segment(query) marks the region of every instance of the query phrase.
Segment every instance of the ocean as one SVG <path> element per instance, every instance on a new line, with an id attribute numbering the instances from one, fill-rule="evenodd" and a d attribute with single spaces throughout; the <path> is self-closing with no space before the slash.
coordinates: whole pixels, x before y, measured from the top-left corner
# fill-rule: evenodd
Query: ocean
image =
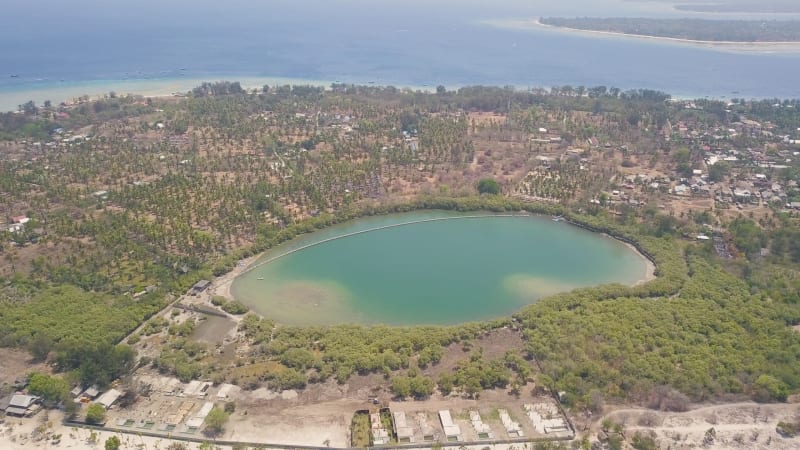
<path id="1" fill-rule="evenodd" d="M 496 25 L 508 21 L 531 20 L 540 16 L 743 17 L 735 15 L 716 16 L 679 11 L 664 3 L 617 0 L 564 0 L 558 3 L 544 0 L 441 0 L 434 2 L 387 0 L 186 0 L 126 2 L 111 0 L 4 0 L 0 26 L 0 109 L 9 110 L 29 99 L 61 101 L 84 94 L 95 95 L 111 91 L 157 94 L 185 91 L 203 80 L 249 80 L 251 85 L 270 82 L 367 83 L 412 87 L 482 85 L 512 85 L 520 88 L 574 85 L 657 89 L 679 97 L 795 98 L 800 92 L 795 76 L 800 70 L 800 53 L 721 50 L 685 44 L 628 38 L 597 36 L 532 27 L 521 29 Z"/>

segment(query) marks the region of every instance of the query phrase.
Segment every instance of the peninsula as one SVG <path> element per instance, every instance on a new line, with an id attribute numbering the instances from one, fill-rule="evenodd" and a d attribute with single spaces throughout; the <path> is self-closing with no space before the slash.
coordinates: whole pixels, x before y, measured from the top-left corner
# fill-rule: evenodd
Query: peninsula
<path id="1" fill-rule="evenodd" d="M 598 18 L 584 17 L 580 18 L 544 17 L 538 20 L 537 24 L 567 29 L 617 34 L 629 36 L 672 39 L 690 42 L 722 44 L 757 44 L 800 43 L 800 21 L 727 20 L 685 19 L 620 18 Z"/>

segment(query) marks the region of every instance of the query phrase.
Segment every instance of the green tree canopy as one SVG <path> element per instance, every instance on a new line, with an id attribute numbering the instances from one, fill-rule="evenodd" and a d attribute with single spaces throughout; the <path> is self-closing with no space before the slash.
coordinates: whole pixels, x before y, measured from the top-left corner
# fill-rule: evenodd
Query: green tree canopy
<path id="1" fill-rule="evenodd" d="M 41 397 L 46 405 L 53 405 L 69 398 L 69 386 L 67 382 L 61 378 L 39 373 L 33 373 L 30 378 L 28 389 L 31 394 Z"/>
<path id="2" fill-rule="evenodd" d="M 86 418 L 86 422 L 90 424 L 102 424 L 104 421 L 106 412 L 104 406 L 98 403 L 92 403 L 87 410 Z"/>
<path id="3" fill-rule="evenodd" d="M 214 435 L 218 435 L 222 433 L 227 422 L 229 418 L 229 414 L 222 409 L 215 406 L 209 413 L 206 417 L 205 421 L 207 433 Z"/>
<path id="4" fill-rule="evenodd" d="M 489 178 L 484 178 L 479 181 L 477 187 L 479 194 L 487 194 L 496 195 L 500 194 L 500 187 L 497 181 L 493 179 Z"/>
<path id="5" fill-rule="evenodd" d="M 105 445 L 105 450 L 117 450 L 119 449 L 121 444 L 120 439 L 116 436 L 110 436 L 105 442 L 104 447 Z"/>

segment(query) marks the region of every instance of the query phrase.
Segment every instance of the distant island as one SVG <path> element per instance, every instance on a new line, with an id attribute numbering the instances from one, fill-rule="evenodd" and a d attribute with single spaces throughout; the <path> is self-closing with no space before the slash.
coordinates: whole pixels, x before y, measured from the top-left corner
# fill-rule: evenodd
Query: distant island
<path id="1" fill-rule="evenodd" d="M 676 39 L 690 41 L 715 43 L 800 43 L 800 21 L 724 20 L 628 18 L 571 18 L 549 17 L 539 19 L 538 24 L 569 29 L 646 37 Z"/>
<path id="2" fill-rule="evenodd" d="M 675 9 L 687 11 L 721 13 L 727 12 L 750 13 L 800 13 L 800 5 L 794 0 L 762 0 L 758 1 L 750 0 L 716 0 L 712 2 L 705 0 L 655 0 L 667 3 L 671 3 Z"/>

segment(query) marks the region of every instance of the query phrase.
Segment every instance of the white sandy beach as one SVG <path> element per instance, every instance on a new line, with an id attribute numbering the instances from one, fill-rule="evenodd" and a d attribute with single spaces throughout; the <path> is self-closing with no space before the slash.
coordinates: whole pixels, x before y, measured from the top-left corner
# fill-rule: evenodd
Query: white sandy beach
<path id="1" fill-rule="evenodd" d="M 709 41 L 644 35 L 605 31 L 587 30 L 549 25 L 540 22 L 539 18 L 529 20 L 514 20 L 490 21 L 484 22 L 500 28 L 519 29 L 530 29 L 536 27 L 558 32 L 577 33 L 601 37 L 649 40 L 657 42 L 671 43 L 689 45 L 724 51 L 748 53 L 800 53 L 800 42 L 747 42 L 725 41 Z"/>
<path id="2" fill-rule="evenodd" d="M 24 85 L 18 90 L 0 90 L 0 111 L 16 111 L 20 105 L 32 100 L 39 106 L 49 99 L 54 105 L 64 102 L 73 102 L 84 95 L 92 99 L 103 98 L 113 91 L 118 95 L 139 95 L 145 97 L 163 97 L 186 93 L 205 82 L 225 81 L 240 82 L 245 90 L 260 89 L 265 85 L 273 86 L 292 85 L 306 85 L 328 87 L 337 81 L 316 80 L 296 78 L 272 77 L 247 77 L 230 75 L 228 76 L 219 76 L 138 80 L 110 80 L 71 82 L 44 84 L 40 87 L 29 87 L 32 85 Z M 400 89 L 409 89 L 430 92 L 436 87 L 424 86 L 394 86 Z M 368 85 L 364 82 L 344 82 L 348 84 Z M 455 88 L 448 85 L 448 89 Z"/>
<path id="3" fill-rule="evenodd" d="M 204 82 L 225 81 L 240 82 L 244 89 L 261 89 L 265 84 L 270 86 L 283 85 L 305 85 L 328 86 L 332 83 L 327 81 L 269 77 L 249 77 L 223 76 L 221 77 L 195 78 L 178 78 L 139 80 L 110 80 L 75 82 L 56 83 L 40 87 L 24 87 L 19 90 L 12 90 L 0 91 L 0 111 L 9 111 L 16 110 L 19 105 L 32 100 L 41 105 L 45 100 L 49 100 L 56 104 L 63 102 L 72 102 L 82 96 L 88 95 L 92 99 L 102 98 L 113 91 L 118 95 L 140 95 L 146 97 L 153 97 L 170 96 L 176 94 L 185 94 Z"/>

